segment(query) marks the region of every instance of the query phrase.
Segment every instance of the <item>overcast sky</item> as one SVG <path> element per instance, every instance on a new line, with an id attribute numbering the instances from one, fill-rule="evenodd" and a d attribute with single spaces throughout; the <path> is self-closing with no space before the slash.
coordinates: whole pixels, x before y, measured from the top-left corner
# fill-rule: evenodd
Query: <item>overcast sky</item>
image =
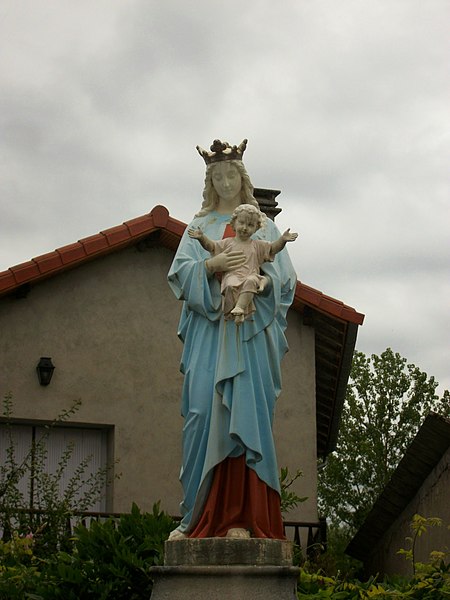
<path id="1" fill-rule="evenodd" d="M 441 382 L 440 391 L 450 387 L 449 189 L 448 184 L 450 79 L 448 75 L 450 6 L 449 0 L 227 0 L 126 0 L 2 0 L 0 8 L 0 271 L 150 211 L 157 204 L 165 205 L 173 217 L 188 222 L 200 206 L 205 168 L 194 146 L 208 147 L 217 136 L 235 144 L 248 137 L 245 163 L 255 186 L 283 190 L 278 199 L 283 211 L 277 220 L 280 229 L 289 226 L 301 235 L 289 248 L 299 279 L 367 315 L 356 346 L 369 355 L 391 347 Z"/>

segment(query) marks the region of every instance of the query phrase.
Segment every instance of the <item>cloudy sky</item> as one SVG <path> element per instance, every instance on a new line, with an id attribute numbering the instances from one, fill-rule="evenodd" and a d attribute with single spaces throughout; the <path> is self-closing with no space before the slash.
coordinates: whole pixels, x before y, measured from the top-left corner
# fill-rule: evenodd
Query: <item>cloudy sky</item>
<path id="1" fill-rule="evenodd" d="M 300 238 L 289 249 L 300 280 L 362 311 L 367 316 L 356 347 L 370 355 L 391 347 L 441 382 L 440 390 L 450 387 L 449 358 L 449 211 L 448 184 L 450 79 L 448 75 L 450 4 L 447 0 L 227 0 L 163 0 L 2 0 L 0 10 L 0 271 L 149 211 L 157 204 L 164 204 L 175 218 L 188 222 L 200 205 L 204 168 L 194 146 L 208 147 L 217 136 L 234 144 L 249 138 L 245 162 L 255 186 L 280 189 L 278 226 L 300 231 Z"/>

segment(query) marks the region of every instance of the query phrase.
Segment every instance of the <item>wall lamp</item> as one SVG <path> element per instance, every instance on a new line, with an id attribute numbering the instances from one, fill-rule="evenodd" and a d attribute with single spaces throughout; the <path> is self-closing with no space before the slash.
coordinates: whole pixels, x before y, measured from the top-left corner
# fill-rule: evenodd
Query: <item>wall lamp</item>
<path id="1" fill-rule="evenodd" d="M 53 372 L 55 368 L 50 357 L 41 357 L 38 364 L 36 368 L 40 385 L 45 386 L 49 385 L 52 378 Z"/>

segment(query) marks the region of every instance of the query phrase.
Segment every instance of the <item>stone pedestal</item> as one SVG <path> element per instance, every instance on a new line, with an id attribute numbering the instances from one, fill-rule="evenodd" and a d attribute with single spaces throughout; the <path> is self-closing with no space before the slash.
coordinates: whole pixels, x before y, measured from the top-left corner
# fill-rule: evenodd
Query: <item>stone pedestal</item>
<path id="1" fill-rule="evenodd" d="M 153 567 L 150 572 L 154 582 L 151 600 L 296 600 L 296 585 L 299 569 L 292 566 L 292 547 L 289 541 L 265 539 L 247 539 L 207 538 L 205 539 L 185 539 L 165 542 L 165 564 L 161 567 Z"/>

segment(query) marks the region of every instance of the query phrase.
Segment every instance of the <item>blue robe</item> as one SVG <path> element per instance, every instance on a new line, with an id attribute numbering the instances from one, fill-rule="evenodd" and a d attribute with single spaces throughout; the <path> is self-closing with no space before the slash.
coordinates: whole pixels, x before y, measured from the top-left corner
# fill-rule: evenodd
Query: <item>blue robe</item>
<path id="1" fill-rule="evenodd" d="M 185 496 L 180 506 L 182 519 L 179 529 L 188 533 L 199 519 L 211 485 L 214 467 L 228 457 L 236 457 L 245 453 L 246 464 L 256 471 L 259 478 L 276 491 L 280 492 L 278 470 L 272 431 L 272 425 L 275 402 L 281 390 L 280 362 L 288 347 L 285 336 L 286 314 L 295 294 L 296 276 L 286 249 L 276 255 L 273 262 L 263 264 L 261 268 L 270 281 L 266 289 L 254 299 L 256 312 L 238 328 L 232 320 L 224 320 L 219 280 L 208 274 L 204 264 L 210 255 L 197 240 L 190 238 L 185 231 L 168 275 L 169 285 L 183 304 L 178 334 L 184 344 L 181 362 L 181 371 L 184 375 L 181 410 L 184 421 L 182 448 L 183 456 L 180 478 Z M 222 238 L 230 216 L 212 212 L 205 216 L 195 218 L 188 227 L 199 228 L 211 239 L 217 240 Z M 253 239 L 277 240 L 280 234 L 273 222 L 267 218 L 266 225 L 254 234 Z"/>

